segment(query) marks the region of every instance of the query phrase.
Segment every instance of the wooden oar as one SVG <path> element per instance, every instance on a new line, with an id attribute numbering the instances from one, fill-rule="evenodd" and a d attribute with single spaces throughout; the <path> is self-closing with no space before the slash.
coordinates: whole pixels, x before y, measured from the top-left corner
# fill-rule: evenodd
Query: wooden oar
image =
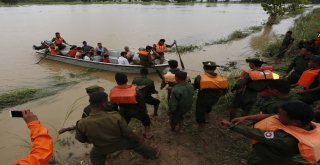
<path id="1" fill-rule="evenodd" d="M 180 63 L 183 71 L 185 69 L 184 64 L 181 58 L 181 56 L 179 52 L 177 44 L 175 42 L 176 50 L 180 60 Z"/>
<path id="2" fill-rule="evenodd" d="M 49 51 L 50 50 L 46 49 L 44 55 L 36 64 L 39 64 L 42 60 L 46 58 L 49 53 Z"/>

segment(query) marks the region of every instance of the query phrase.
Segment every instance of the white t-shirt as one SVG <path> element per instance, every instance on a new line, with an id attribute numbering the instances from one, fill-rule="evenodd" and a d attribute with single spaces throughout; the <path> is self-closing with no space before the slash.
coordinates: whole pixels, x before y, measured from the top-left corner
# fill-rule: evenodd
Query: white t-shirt
<path id="1" fill-rule="evenodd" d="M 90 56 L 89 58 L 86 54 L 86 57 L 85 55 L 83 59 L 86 61 L 90 61 Z"/>
<path id="2" fill-rule="evenodd" d="M 139 60 L 140 62 L 140 58 L 138 53 L 135 53 L 133 57 L 133 60 Z"/>
<path id="3" fill-rule="evenodd" d="M 127 65 L 129 65 L 129 63 L 127 59 L 121 56 L 118 58 L 118 64 Z"/>

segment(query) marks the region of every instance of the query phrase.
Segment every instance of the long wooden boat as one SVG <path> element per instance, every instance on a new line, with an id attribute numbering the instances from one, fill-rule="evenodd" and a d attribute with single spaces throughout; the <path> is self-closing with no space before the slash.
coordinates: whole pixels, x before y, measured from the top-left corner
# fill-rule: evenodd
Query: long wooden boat
<path id="1" fill-rule="evenodd" d="M 103 70 L 115 72 L 132 73 L 140 73 L 140 69 L 143 67 L 140 65 L 125 65 L 117 64 L 117 60 L 120 55 L 120 51 L 113 50 L 109 50 L 109 58 L 111 63 L 96 62 L 92 61 L 88 61 L 81 59 L 76 59 L 71 57 L 60 55 L 55 55 L 47 54 L 45 58 L 51 60 L 57 61 L 73 65 L 89 68 L 91 68 Z M 168 67 L 168 63 L 166 62 L 163 64 L 159 64 L 155 65 L 156 68 L 161 72 L 162 72 Z M 42 57 L 45 57 L 44 50 L 39 50 L 35 52 Z M 156 72 L 155 67 L 150 67 L 152 68 L 148 68 L 150 74 Z"/>

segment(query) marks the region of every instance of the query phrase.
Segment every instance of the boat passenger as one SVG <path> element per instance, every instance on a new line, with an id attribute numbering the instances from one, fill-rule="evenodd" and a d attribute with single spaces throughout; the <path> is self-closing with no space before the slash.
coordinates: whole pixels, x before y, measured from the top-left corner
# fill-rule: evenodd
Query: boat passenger
<path id="1" fill-rule="evenodd" d="M 95 55 L 101 55 L 99 56 L 104 57 L 105 55 L 109 55 L 109 52 L 107 48 L 102 46 L 102 43 L 97 43 L 97 48 L 95 50 Z"/>
<path id="2" fill-rule="evenodd" d="M 140 60 L 139 53 L 137 52 L 135 53 L 134 54 L 132 60 L 132 64 L 135 65 L 140 65 Z M 144 50 L 144 48 L 139 48 L 139 51 Z"/>
<path id="3" fill-rule="evenodd" d="M 92 61 L 99 62 L 101 62 L 103 59 L 102 55 L 101 57 L 101 52 L 98 51 L 96 55 L 95 53 L 92 57 Z"/>
<path id="4" fill-rule="evenodd" d="M 82 49 L 84 54 L 90 53 L 94 48 L 92 46 L 88 45 L 86 41 L 83 41 L 83 44 Z"/>
<path id="5" fill-rule="evenodd" d="M 55 43 L 54 44 L 59 48 L 57 49 L 62 50 L 66 47 L 63 43 L 68 44 L 64 39 L 63 36 L 62 38 L 59 32 L 57 32 L 56 31 L 55 36 L 51 41 Z"/>
<path id="6" fill-rule="evenodd" d="M 118 59 L 118 64 L 125 65 L 129 65 L 129 63 L 126 57 L 127 52 L 126 54 L 126 52 L 121 52 L 121 55 Z"/>
<path id="7" fill-rule="evenodd" d="M 53 44 L 51 44 L 48 48 L 49 53 L 52 55 L 58 55 L 62 53 L 58 50 L 57 49 L 55 45 Z"/>
<path id="8" fill-rule="evenodd" d="M 77 51 L 76 47 L 77 48 L 76 44 L 75 46 L 74 44 L 70 49 L 67 54 L 67 56 L 75 58 Z"/>
<path id="9" fill-rule="evenodd" d="M 77 47 L 77 54 L 76 52 L 75 58 L 79 59 L 83 59 L 83 51 L 81 47 Z"/>
<path id="10" fill-rule="evenodd" d="M 132 51 L 131 52 L 128 46 L 125 46 L 124 48 L 124 52 L 126 52 L 126 57 L 130 64 L 131 63 L 133 62 L 133 57 L 134 55 Z"/>
<path id="11" fill-rule="evenodd" d="M 102 62 L 106 63 L 110 63 L 109 56 L 104 56 L 103 61 Z"/>

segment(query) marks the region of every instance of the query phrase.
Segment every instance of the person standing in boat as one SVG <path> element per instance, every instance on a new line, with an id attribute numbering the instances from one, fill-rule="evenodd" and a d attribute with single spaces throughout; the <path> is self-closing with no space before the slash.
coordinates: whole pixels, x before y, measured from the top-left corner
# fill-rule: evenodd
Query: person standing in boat
<path id="1" fill-rule="evenodd" d="M 62 38 L 59 32 L 56 32 L 55 35 L 55 37 L 50 41 L 54 42 L 54 44 L 59 48 L 57 49 L 61 50 L 65 48 L 65 45 L 62 43 L 69 44 L 64 40 L 63 36 Z"/>
<path id="2" fill-rule="evenodd" d="M 152 47 L 150 46 L 146 46 L 146 49 L 143 49 L 139 50 L 138 55 L 139 53 L 140 63 L 141 65 L 145 67 L 151 67 L 153 65 L 154 61 L 153 57 L 151 55 Z"/>
<path id="3" fill-rule="evenodd" d="M 165 39 L 160 39 L 157 44 L 155 44 L 153 45 L 153 49 L 155 53 L 154 52 L 155 56 L 155 59 L 159 59 L 160 60 L 160 64 L 163 64 L 165 59 L 164 55 L 164 51 L 165 52 L 167 47 L 171 48 L 172 46 L 176 44 L 176 41 L 175 41 L 170 45 L 165 44 Z"/>

